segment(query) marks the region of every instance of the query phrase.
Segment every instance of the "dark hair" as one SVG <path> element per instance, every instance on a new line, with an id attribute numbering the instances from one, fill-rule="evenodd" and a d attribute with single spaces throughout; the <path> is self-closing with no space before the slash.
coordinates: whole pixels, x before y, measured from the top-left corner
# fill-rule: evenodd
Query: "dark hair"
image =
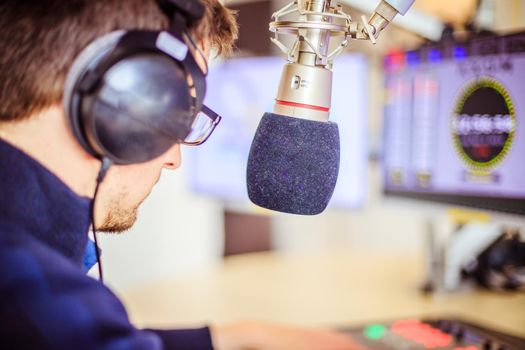
<path id="1" fill-rule="evenodd" d="M 65 79 L 69 70 L 77 55 L 94 39 L 115 30 L 144 29 L 157 30 L 166 29 L 168 21 L 159 8 L 155 0 L 0 0 L 0 122 L 23 119 L 41 110 L 61 101 Z M 192 28 L 193 33 L 198 39 L 207 40 L 211 47 L 219 54 L 227 54 L 231 52 L 238 30 L 234 13 L 226 8 L 217 0 L 200 0 L 206 7 L 206 13 L 203 19 Z"/>

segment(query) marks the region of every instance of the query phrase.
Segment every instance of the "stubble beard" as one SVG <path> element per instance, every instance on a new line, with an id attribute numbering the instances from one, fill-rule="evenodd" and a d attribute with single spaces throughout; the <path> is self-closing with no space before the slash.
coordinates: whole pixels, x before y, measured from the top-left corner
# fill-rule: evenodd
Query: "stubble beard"
<path id="1" fill-rule="evenodd" d="M 118 198 L 112 199 L 108 206 L 107 214 L 101 226 L 96 229 L 108 233 L 120 233 L 124 232 L 128 230 L 133 226 L 137 219 L 138 208 L 142 202 L 133 207 L 127 208 L 122 207 L 123 200 L 123 196 L 118 196 Z"/>
<path id="2" fill-rule="evenodd" d="M 128 207 L 122 205 L 130 200 L 126 201 L 126 193 L 122 192 L 112 197 L 109 202 L 106 216 L 103 221 L 103 223 L 96 229 L 106 233 L 122 233 L 132 228 L 137 219 L 139 207 L 146 199 L 150 194 L 152 189 L 139 201 L 139 202 L 132 206 Z M 156 183 L 160 180 L 160 172 L 158 176 Z"/>

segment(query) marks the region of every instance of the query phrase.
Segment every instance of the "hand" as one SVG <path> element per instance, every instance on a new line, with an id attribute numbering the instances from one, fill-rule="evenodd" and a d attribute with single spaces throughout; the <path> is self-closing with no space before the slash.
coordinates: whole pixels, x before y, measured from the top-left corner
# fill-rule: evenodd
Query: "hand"
<path id="1" fill-rule="evenodd" d="M 215 350 L 364 350 L 364 348 L 355 343 L 349 335 L 331 330 L 302 328 L 258 322 L 245 321 L 226 325 L 214 326 L 210 327 Z"/>

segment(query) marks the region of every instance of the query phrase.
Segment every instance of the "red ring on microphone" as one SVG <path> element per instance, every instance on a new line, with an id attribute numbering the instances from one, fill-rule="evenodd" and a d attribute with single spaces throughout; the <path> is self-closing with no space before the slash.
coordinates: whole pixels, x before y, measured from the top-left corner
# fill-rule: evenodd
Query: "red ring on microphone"
<path id="1" fill-rule="evenodd" d="M 287 101 L 277 100 L 276 99 L 276 104 L 287 106 L 296 107 L 314 110 L 324 112 L 329 112 L 329 108 L 311 105 L 296 103 Z"/>

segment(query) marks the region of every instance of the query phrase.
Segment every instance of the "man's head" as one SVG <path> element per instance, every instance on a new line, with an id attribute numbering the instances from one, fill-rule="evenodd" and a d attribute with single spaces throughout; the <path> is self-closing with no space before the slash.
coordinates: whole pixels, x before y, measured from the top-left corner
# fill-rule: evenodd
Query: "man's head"
<path id="1" fill-rule="evenodd" d="M 31 146 L 19 144 L 14 131 L 10 134 L 4 130 L 16 130 L 18 125 L 24 126 L 45 118 L 56 121 L 59 113 L 61 119 L 52 135 L 43 135 L 44 129 L 37 135 L 39 128 L 25 127 L 23 133 L 33 133 L 33 137 L 63 138 L 72 137 L 70 132 L 66 135 L 63 131 L 65 116 L 60 106 L 66 77 L 75 59 L 88 44 L 97 38 L 112 31 L 135 29 L 162 30 L 167 28 L 169 22 L 154 0 L 22 0 L 0 0 L 0 7 L 0 113 L 0 129 L 4 129 L 2 136 L 32 155 L 53 171 L 81 195 L 88 195 L 74 186 L 75 180 L 60 176 L 67 170 L 54 163 L 48 165 L 45 154 L 38 150 L 31 152 Z M 149 193 L 159 177 L 162 169 L 176 169 L 180 164 L 180 145 L 174 145 L 170 150 L 152 161 L 128 166 L 113 166 L 103 184 L 97 201 L 96 224 L 101 230 L 120 231 L 129 228 L 135 220 L 137 208 Z M 233 13 L 222 6 L 218 0 L 200 0 L 206 7 L 205 17 L 190 29 L 205 52 L 213 50 L 220 54 L 229 53 L 237 36 L 237 28 Z M 78 156 L 90 169 L 97 163 L 78 147 Z M 32 135 L 22 135 L 24 140 Z"/>

